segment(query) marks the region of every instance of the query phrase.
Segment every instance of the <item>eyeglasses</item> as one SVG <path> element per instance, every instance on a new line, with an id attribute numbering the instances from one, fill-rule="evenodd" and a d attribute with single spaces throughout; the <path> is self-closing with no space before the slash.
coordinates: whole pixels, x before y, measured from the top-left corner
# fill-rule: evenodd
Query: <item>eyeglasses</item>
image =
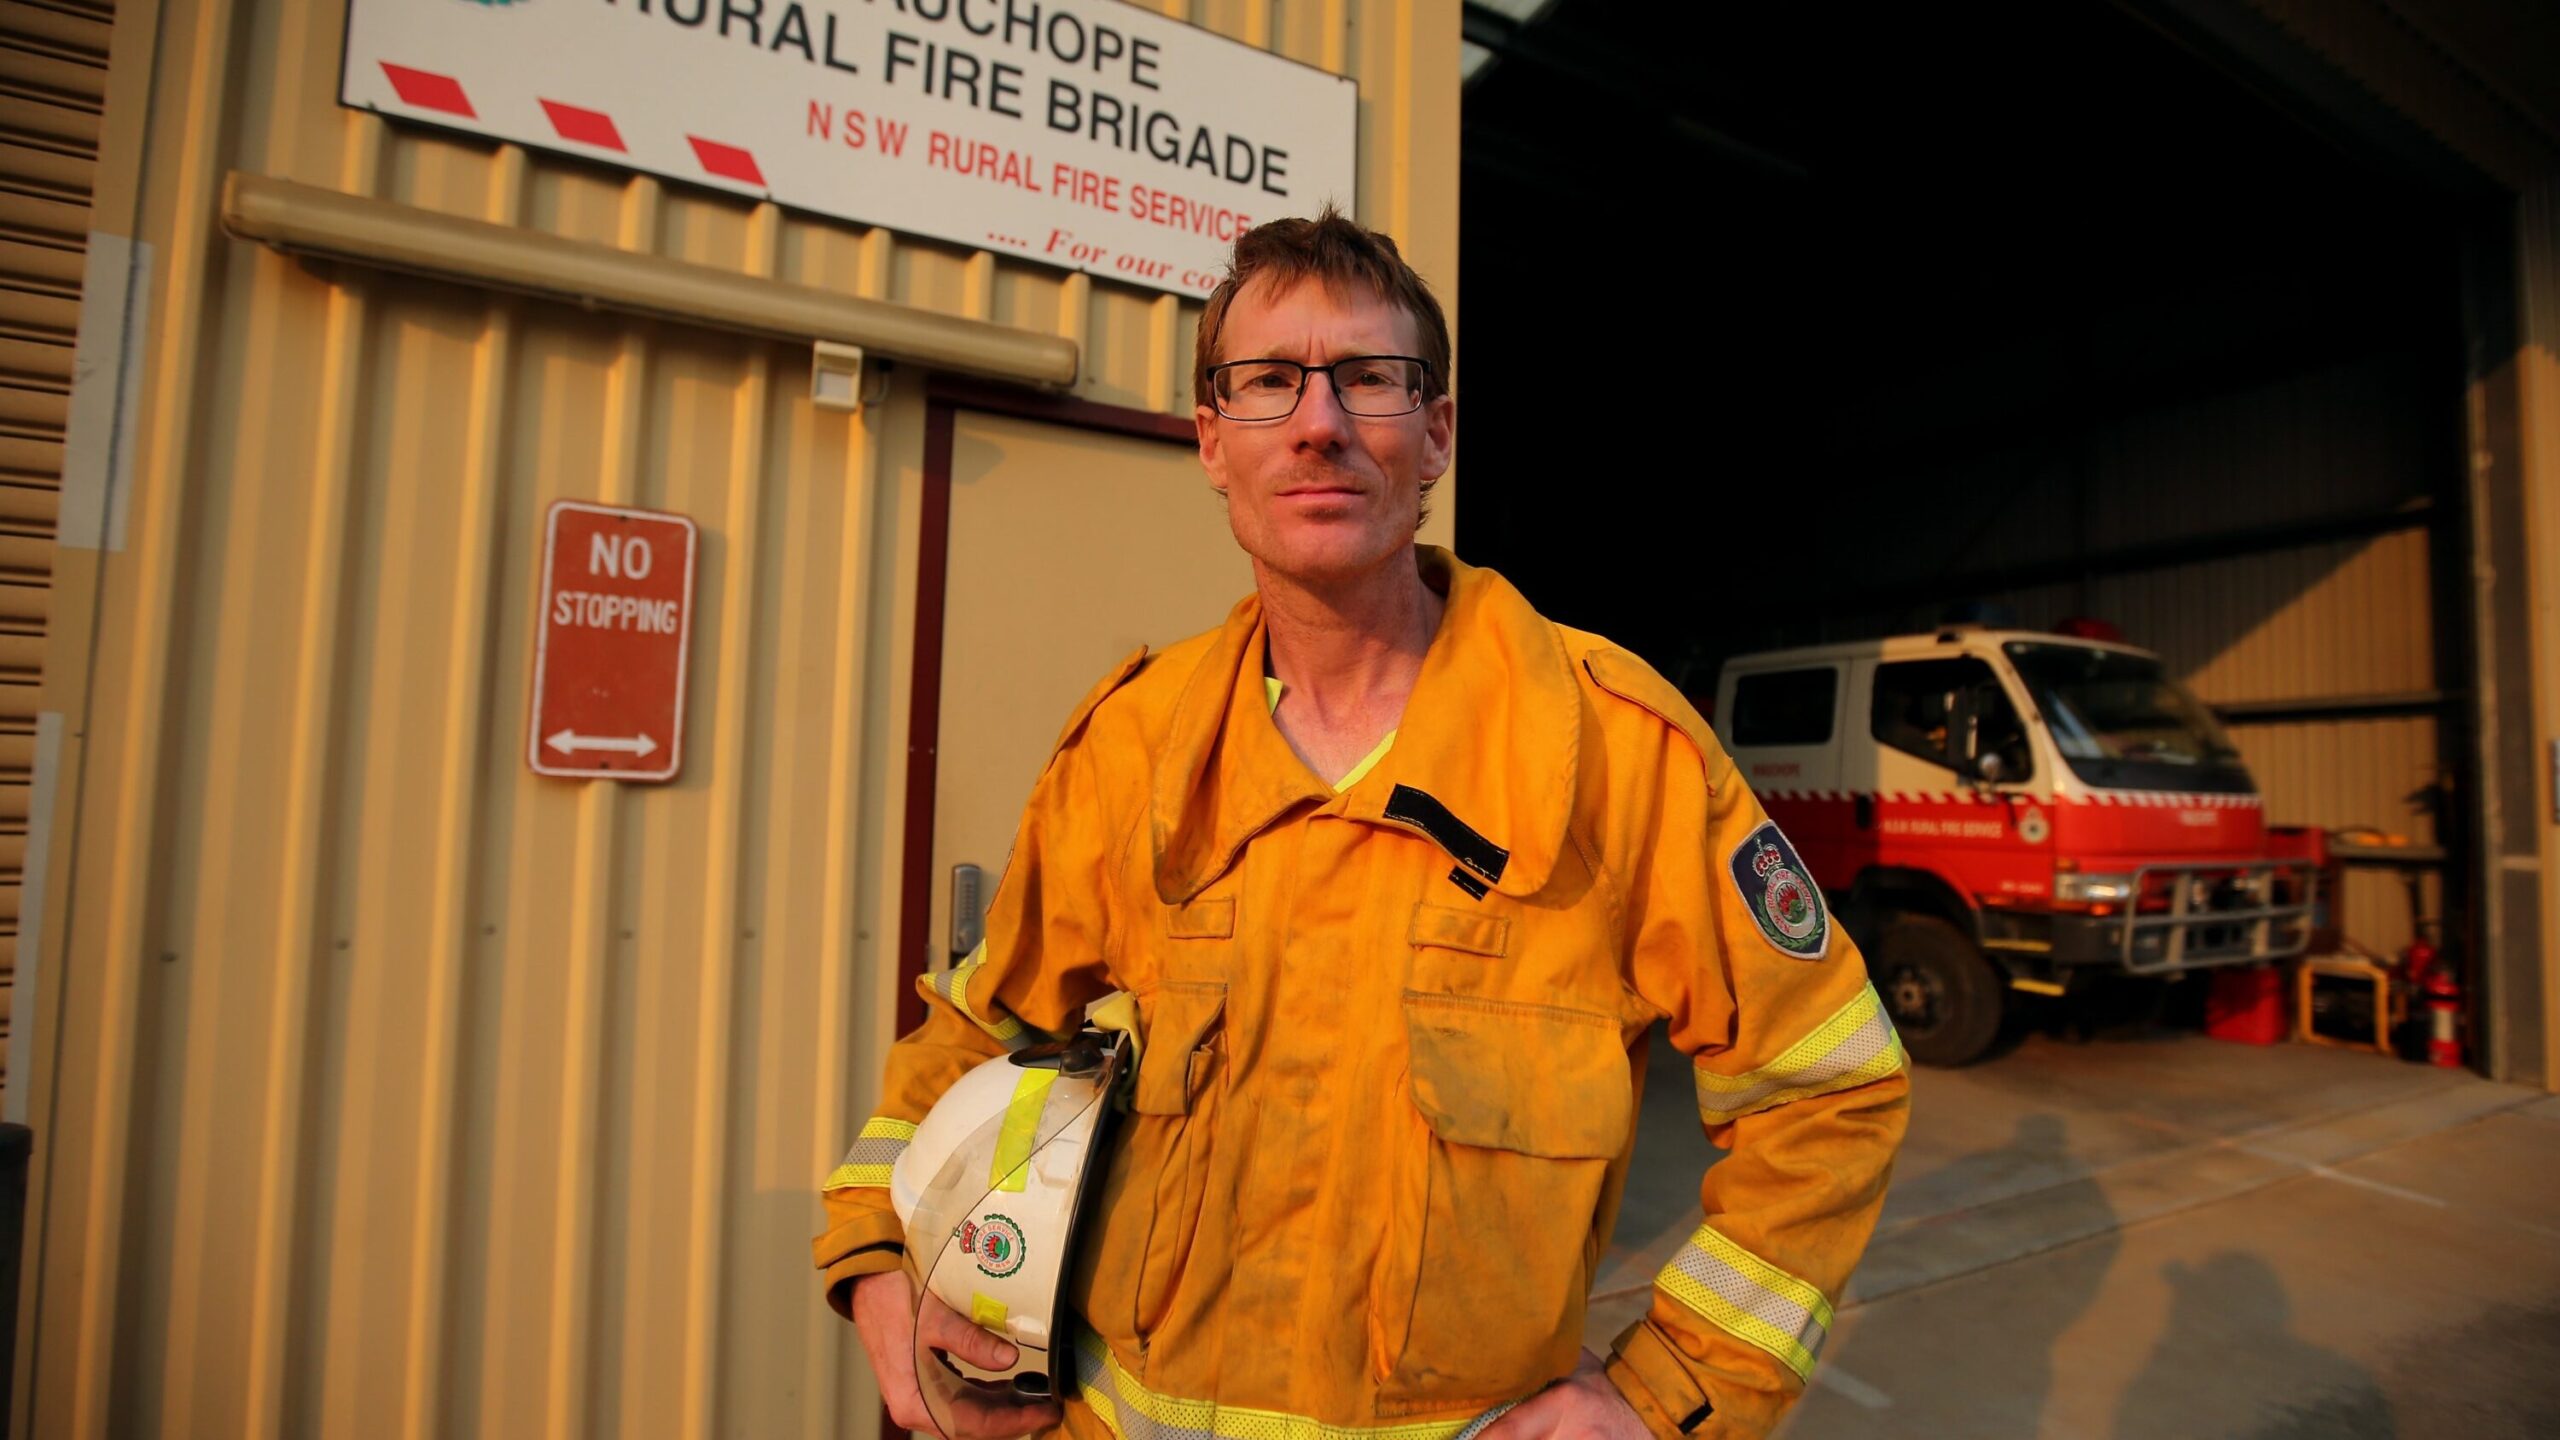
<path id="1" fill-rule="evenodd" d="M 1309 375 L 1320 372 L 1328 374 L 1338 406 L 1348 414 L 1370 418 L 1400 416 L 1421 407 L 1432 370 L 1425 360 L 1403 356 L 1352 356 L 1318 367 L 1280 359 L 1251 359 L 1224 363 L 1210 368 L 1209 377 L 1213 408 L 1225 419 L 1244 421 L 1270 421 L 1290 416 L 1303 398 Z"/>

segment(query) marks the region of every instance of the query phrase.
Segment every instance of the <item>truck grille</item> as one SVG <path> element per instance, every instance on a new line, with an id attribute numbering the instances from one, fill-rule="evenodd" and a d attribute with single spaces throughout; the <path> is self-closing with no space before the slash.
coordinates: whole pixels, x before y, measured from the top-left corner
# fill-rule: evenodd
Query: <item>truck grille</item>
<path id="1" fill-rule="evenodd" d="M 2316 872 L 2307 861 L 2232 866 L 2227 864 L 2155 865 L 2136 871 L 2136 907 L 2108 935 L 2120 945 L 2125 967 L 2144 974 L 2285 958 L 2302 953 L 2309 944 Z"/>

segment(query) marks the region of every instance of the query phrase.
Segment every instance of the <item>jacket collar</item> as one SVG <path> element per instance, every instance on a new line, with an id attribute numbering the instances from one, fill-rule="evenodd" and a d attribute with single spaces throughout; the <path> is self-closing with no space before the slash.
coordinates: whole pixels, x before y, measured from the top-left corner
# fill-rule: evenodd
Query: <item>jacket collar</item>
<path id="1" fill-rule="evenodd" d="M 1391 750 L 1380 766 L 1345 797 L 1345 815 L 1422 834 L 1442 845 L 1474 879 L 1515 897 L 1543 889 L 1564 846 L 1575 791 L 1580 733 L 1580 691 L 1559 632 L 1496 572 L 1464 565 L 1444 549 L 1417 546 L 1421 575 L 1448 600 Z M 1156 767 L 1151 817 L 1157 889 L 1165 903 L 1187 902 L 1223 874 L 1249 839 L 1299 803 L 1332 798 L 1271 723 L 1263 688 L 1265 641 L 1258 597 L 1238 603 L 1183 687 Z"/>

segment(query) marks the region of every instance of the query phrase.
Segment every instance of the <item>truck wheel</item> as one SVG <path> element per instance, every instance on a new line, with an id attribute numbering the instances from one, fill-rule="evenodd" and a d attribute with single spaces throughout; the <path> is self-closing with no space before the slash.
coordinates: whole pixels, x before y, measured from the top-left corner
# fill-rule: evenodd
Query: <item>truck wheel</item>
<path id="1" fill-rule="evenodd" d="M 1904 914 L 1893 917 L 1884 926 L 1870 967 L 1877 989 L 1909 1055 L 1922 1064 L 1958 1067 L 1979 1058 L 1999 1035 L 2006 992 L 1993 968 L 1955 927 L 1933 916 Z"/>

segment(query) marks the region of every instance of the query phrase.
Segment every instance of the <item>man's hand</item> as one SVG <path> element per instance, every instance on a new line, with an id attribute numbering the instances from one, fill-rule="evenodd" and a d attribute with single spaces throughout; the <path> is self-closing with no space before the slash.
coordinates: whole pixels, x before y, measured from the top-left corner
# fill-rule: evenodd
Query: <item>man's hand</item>
<path id="1" fill-rule="evenodd" d="M 1607 1377 L 1602 1359 L 1585 1349 L 1574 1373 L 1513 1408 L 1479 1434 L 1476 1440 L 1582 1440 L 1586 1436 L 1603 1440 L 1651 1440 L 1648 1428 Z"/>
<path id="2" fill-rule="evenodd" d="M 921 1397 L 915 1372 L 917 1316 L 912 1286 L 904 1270 L 892 1270 L 858 1278 L 852 1293 L 852 1313 L 892 1420 L 906 1429 L 944 1436 L 944 1440 L 1009 1440 L 1061 1423 L 1062 1411 L 1056 1403 L 1023 1404 L 1000 1398 L 982 1399 L 964 1390 L 952 1406 L 950 1434 L 937 1424 Z M 922 1316 L 927 1344 L 985 1370 L 1000 1370 L 1015 1362 L 1017 1348 L 1005 1339 L 975 1326 L 933 1296 L 927 1296 Z"/>

